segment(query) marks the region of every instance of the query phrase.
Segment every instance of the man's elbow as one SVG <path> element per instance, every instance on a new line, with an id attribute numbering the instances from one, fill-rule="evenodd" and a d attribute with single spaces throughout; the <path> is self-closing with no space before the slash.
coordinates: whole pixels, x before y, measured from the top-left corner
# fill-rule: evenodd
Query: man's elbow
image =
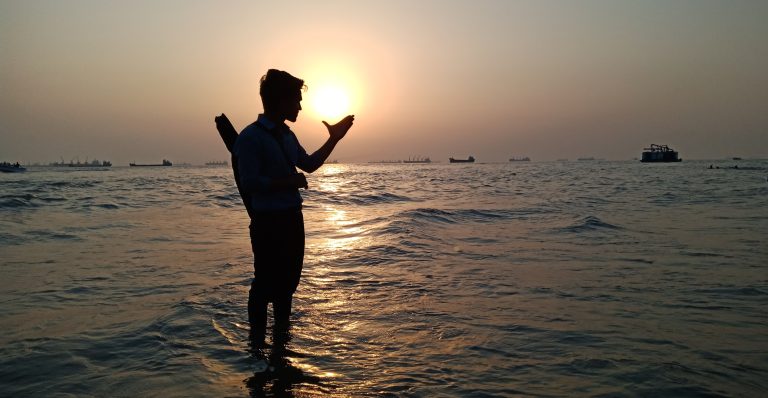
<path id="1" fill-rule="evenodd" d="M 320 164 L 307 164 L 299 166 L 299 168 L 303 171 L 307 173 L 312 173 L 321 167 L 323 163 L 318 163 Z"/>

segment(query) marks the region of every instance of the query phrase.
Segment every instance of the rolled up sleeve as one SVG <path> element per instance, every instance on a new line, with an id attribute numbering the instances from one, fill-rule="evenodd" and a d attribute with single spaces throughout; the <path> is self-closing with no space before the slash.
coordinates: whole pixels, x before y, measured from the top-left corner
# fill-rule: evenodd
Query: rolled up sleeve
<path id="1" fill-rule="evenodd" d="M 294 135 L 295 144 L 297 147 L 297 155 L 296 166 L 302 170 L 306 172 L 311 172 L 323 165 L 323 161 L 317 156 L 308 155 L 304 148 L 300 144 Z"/>

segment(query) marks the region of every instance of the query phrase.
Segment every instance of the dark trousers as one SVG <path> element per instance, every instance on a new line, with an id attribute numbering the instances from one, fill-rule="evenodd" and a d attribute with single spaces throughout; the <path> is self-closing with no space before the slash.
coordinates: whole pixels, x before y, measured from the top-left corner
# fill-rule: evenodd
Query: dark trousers
<path id="1" fill-rule="evenodd" d="M 267 307 L 269 302 L 273 303 L 275 330 L 287 330 L 291 311 L 292 297 L 298 286 L 303 264 L 303 256 L 305 243 L 303 215 L 299 208 L 289 210 L 254 213 L 249 227 L 254 260 L 254 276 L 249 293 L 248 310 L 252 341 L 259 343 L 264 341 L 267 319 Z"/>

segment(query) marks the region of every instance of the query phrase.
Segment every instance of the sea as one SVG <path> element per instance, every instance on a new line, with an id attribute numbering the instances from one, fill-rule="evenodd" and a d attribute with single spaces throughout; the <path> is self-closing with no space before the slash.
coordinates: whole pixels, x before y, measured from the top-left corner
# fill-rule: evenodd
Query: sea
<path id="1" fill-rule="evenodd" d="M 26 173 L 0 174 L 0 397 L 766 397 L 768 386 L 768 160 L 714 160 L 659 164 L 597 160 L 482 164 L 327 164 L 308 177 L 309 189 L 302 191 L 307 240 L 302 280 L 295 297 L 289 339 L 278 355 L 258 355 L 248 347 L 247 297 L 252 275 L 248 220 L 229 167 L 190 167 L 30 168 Z"/>

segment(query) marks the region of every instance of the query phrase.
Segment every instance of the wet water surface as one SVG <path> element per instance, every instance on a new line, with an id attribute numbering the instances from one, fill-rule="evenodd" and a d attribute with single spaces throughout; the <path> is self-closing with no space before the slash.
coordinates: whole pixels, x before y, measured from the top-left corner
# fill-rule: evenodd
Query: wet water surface
<path id="1" fill-rule="evenodd" d="M 758 396 L 768 395 L 768 251 L 765 238 L 768 224 L 768 162 L 742 162 L 740 169 L 707 169 L 709 163 L 649 164 L 598 161 L 453 165 L 326 165 L 309 178 L 310 190 L 304 192 L 307 241 L 303 279 L 296 296 L 289 342 L 264 349 L 270 368 L 249 350 L 246 304 L 252 269 L 247 219 L 228 168 L 115 168 L 104 170 L 31 169 L 26 174 L 0 175 L 0 243 L 2 274 L 0 285 L 0 395 L 7 396 L 441 396 Z"/>

